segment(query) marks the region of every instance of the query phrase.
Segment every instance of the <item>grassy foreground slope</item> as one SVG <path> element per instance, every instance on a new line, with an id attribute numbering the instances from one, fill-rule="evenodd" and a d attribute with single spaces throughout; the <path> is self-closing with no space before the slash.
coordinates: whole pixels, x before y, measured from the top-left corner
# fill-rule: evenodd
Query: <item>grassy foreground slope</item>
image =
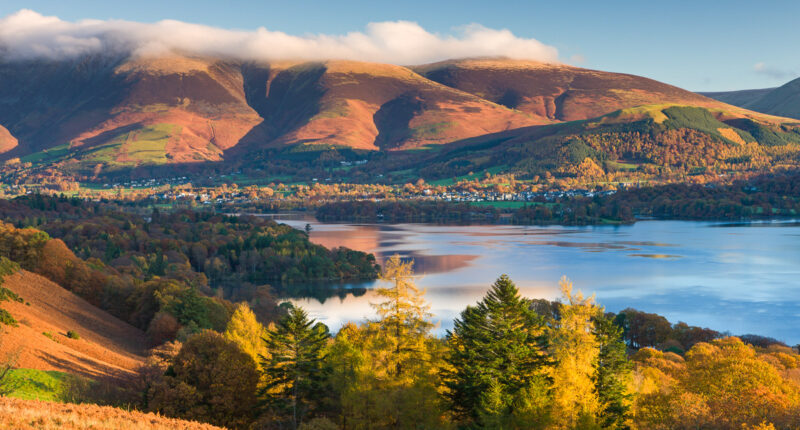
<path id="1" fill-rule="evenodd" d="M 189 430 L 211 430 L 220 428 L 212 425 L 168 418 L 150 413 L 131 412 L 116 408 L 84 404 L 79 405 L 7 398 L 0 397 L 0 428 L 24 430 L 30 429 L 45 430 L 61 429 L 65 430 L 86 429 L 125 429 L 136 430 L 140 429 Z"/>
<path id="2" fill-rule="evenodd" d="M 17 327 L 6 327 L 2 339 L 4 352 L 19 352 L 17 366 L 21 368 L 63 372 L 93 378 L 124 377 L 132 374 L 143 362 L 144 351 L 147 346 L 144 333 L 80 298 L 44 277 L 22 270 L 5 278 L 3 286 L 14 292 L 23 299 L 24 303 L 10 301 L 3 303 L 3 307 L 19 322 Z M 67 335 L 69 331 L 75 332 L 79 338 L 71 338 Z"/>

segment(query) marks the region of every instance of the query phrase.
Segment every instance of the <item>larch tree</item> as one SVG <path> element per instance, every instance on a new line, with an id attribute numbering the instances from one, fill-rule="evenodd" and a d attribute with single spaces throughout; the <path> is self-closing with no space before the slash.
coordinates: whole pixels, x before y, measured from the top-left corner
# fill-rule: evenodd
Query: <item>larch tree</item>
<path id="1" fill-rule="evenodd" d="M 449 349 L 446 359 L 448 365 L 441 374 L 451 406 L 461 424 L 470 427 L 501 428 L 544 428 L 549 420 L 547 413 L 549 406 L 547 369 L 549 361 L 546 355 L 547 342 L 542 318 L 531 309 L 531 303 L 520 296 L 517 288 L 507 275 L 503 275 L 494 284 L 482 301 L 475 306 L 469 306 L 454 323 L 454 329 L 446 335 Z"/>
<path id="2" fill-rule="evenodd" d="M 265 382 L 260 394 L 271 415 L 276 419 L 286 423 L 290 429 L 297 429 L 302 422 L 314 412 L 322 407 L 322 403 L 327 395 L 326 385 L 328 380 L 329 372 L 325 357 L 325 352 L 330 336 L 327 326 L 309 318 L 307 313 L 301 307 L 292 307 L 286 316 L 277 323 L 275 328 L 268 331 L 264 339 L 269 356 L 261 356 L 262 373 Z"/>
<path id="3" fill-rule="evenodd" d="M 332 380 L 338 394 L 344 427 L 355 429 L 396 428 L 437 428 L 441 424 L 442 410 L 437 389 L 437 377 L 440 367 L 441 343 L 429 333 L 434 326 L 422 293 L 413 282 L 413 263 L 403 261 L 396 254 L 385 263 L 381 278 L 391 286 L 377 289 L 376 293 L 383 301 L 373 304 L 380 319 L 357 326 L 351 323 L 340 330 L 331 349 L 331 362 L 334 369 Z"/>
<path id="4" fill-rule="evenodd" d="M 600 344 L 594 333 L 594 320 L 602 310 L 594 303 L 594 297 L 584 298 L 580 291 L 573 294 L 572 283 L 564 277 L 559 282 L 565 303 L 561 304 L 560 317 L 551 329 L 550 342 L 550 354 L 555 363 L 551 371 L 553 383 L 553 415 L 556 428 L 571 429 L 578 427 L 591 427 L 601 409 L 600 401 L 596 392 L 595 376 L 600 354 Z"/>
<path id="5" fill-rule="evenodd" d="M 261 361 L 260 357 L 269 357 L 268 352 L 265 344 L 263 340 L 267 333 L 266 328 L 258 322 L 254 313 L 246 303 L 239 303 L 235 309 L 228 323 L 224 334 L 225 338 L 234 342 L 246 353 L 252 357 L 255 362 L 259 364 L 259 371 Z"/>

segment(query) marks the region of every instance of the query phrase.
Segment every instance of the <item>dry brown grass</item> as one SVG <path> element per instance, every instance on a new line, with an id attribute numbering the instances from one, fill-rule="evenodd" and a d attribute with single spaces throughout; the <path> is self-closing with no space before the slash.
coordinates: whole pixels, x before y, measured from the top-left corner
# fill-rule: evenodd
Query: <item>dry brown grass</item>
<path id="1" fill-rule="evenodd" d="M 20 322 L 19 327 L 8 328 L 3 335 L 3 347 L 9 351 L 20 351 L 18 366 L 24 368 L 59 371 L 86 376 L 95 379 L 101 379 L 130 376 L 143 362 L 147 345 L 144 333 L 94 306 L 58 285 L 41 276 L 25 271 L 6 277 L 4 285 L 24 299 L 26 303 L 6 302 L 3 306 Z M 80 335 L 80 339 L 71 339 L 66 335 L 72 329 Z M 48 332 L 52 337 L 43 334 Z"/>
<path id="2" fill-rule="evenodd" d="M 80 405 L 5 398 L 0 397 L 0 428 L 25 430 L 32 429 L 52 430 L 59 429 L 67 430 L 86 429 L 117 429 L 121 430 L 156 429 L 183 430 L 211 430 L 220 428 L 211 425 L 169 418 L 150 413 L 131 412 L 116 408 L 85 404 Z"/>

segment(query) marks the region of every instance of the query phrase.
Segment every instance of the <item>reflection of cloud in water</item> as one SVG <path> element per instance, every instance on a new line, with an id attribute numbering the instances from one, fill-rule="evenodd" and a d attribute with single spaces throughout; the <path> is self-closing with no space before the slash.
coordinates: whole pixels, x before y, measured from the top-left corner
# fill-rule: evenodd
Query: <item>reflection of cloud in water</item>
<path id="1" fill-rule="evenodd" d="M 444 255 L 427 255 L 413 251 L 394 251 L 390 252 L 377 252 L 376 256 L 381 264 L 395 254 L 400 255 L 403 261 L 414 261 L 414 273 L 422 275 L 449 272 L 470 266 L 471 262 L 479 257 L 476 255 L 462 255 L 458 254 Z"/>
<path id="2" fill-rule="evenodd" d="M 634 254 L 628 254 L 628 256 L 633 257 L 638 257 L 656 259 L 678 259 L 683 257 L 679 255 L 663 254 L 646 254 L 636 253 Z"/>
<path id="3" fill-rule="evenodd" d="M 398 252 L 417 259 L 417 270 L 426 274 L 417 283 L 428 291 L 427 298 L 443 329 L 452 326 L 452 319 L 468 305 L 479 301 L 499 274 L 508 273 L 527 297 L 552 299 L 558 295 L 557 280 L 564 274 L 587 294 L 596 293 L 600 303 L 612 312 L 631 307 L 665 315 L 673 322 L 683 320 L 690 324 L 741 333 L 747 332 L 778 337 L 791 342 L 800 342 L 800 336 L 791 329 L 800 325 L 800 299 L 794 300 L 800 290 L 800 243 L 797 239 L 800 228 L 790 225 L 730 225 L 725 228 L 710 228 L 714 222 L 649 221 L 618 227 L 451 226 L 405 224 L 391 226 L 383 225 L 321 224 L 312 221 L 311 240 L 329 246 L 347 246 L 385 256 Z M 364 297 L 330 298 L 323 304 L 314 299 L 304 299 L 308 306 L 330 316 L 332 328 L 338 327 L 339 321 L 359 320 L 372 313 L 367 293 Z M 295 226 L 302 229 L 307 221 L 294 221 Z M 772 226 L 785 228 L 749 228 Z"/>

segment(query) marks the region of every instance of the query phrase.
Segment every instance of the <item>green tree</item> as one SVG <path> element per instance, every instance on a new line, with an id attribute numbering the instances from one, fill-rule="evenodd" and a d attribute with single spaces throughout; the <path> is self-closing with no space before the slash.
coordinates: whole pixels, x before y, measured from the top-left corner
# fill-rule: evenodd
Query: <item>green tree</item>
<path id="1" fill-rule="evenodd" d="M 468 427 L 499 428 L 541 428 L 547 424 L 548 386 L 546 371 L 549 362 L 546 353 L 547 344 L 542 318 L 531 309 L 531 303 L 520 296 L 517 288 L 507 275 L 503 275 L 494 284 L 483 300 L 475 306 L 468 306 L 454 322 L 454 329 L 446 335 L 449 351 L 446 360 L 449 365 L 442 373 L 446 394 L 459 421 Z"/>
<path id="2" fill-rule="evenodd" d="M 269 356 L 262 356 L 261 364 L 265 385 L 260 394 L 270 413 L 277 419 L 286 422 L 291 429 L 296 429 L 311 413 L 320 408 L 328 393 L 326 388 L 329 372 L 325 359 L 325 350 L 330 337 L 327 326 L 309 318 L 307 313 L 300 307 L 292 307 L 287 315 L 278 322 L 275 328 L 268 331 L 264 339 Z"/>
<path id="3" fill-rule="evenodd" d="M 601 315 L 594 319 L 594 334 L 599 344 L 599 351 L 595 376 L 595 387 L 600 403 L 600 424 L 606 429 L 621 429 L 629 427 L 630 412 L 633 396 L 631 392 L 632 376 L 632 362 L 628 359 L 626 345 L 622 337 L 622 329 L 605 315 Z"/>

